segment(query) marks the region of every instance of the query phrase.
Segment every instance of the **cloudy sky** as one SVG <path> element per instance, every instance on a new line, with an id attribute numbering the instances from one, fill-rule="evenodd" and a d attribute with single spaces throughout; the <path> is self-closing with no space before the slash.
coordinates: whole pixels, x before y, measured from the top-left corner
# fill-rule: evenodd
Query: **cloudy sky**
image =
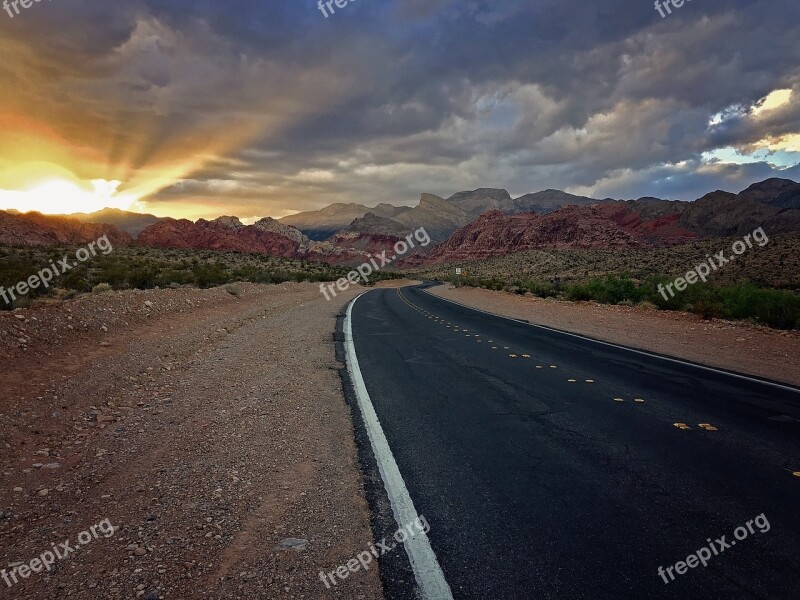
<path id="1" fill-rule="evenodd" d="M 772 175 L 800 180 L 800 4 L 795 0 L 693 0 L 662 19 L 650 0 L 492 0 L 356 0 L 325 18 L 314 0 L 52 0 L 0 14 L 0 206 L 66 213 L 107 205 L 188 218 L 235 214 L 246 219 L 268 215 L 277 217 L 338 202 L 416 204 L 421 191 L 444 195 L 478 187 L 503 187 L 515 196 L 551 187 L 598 197 L 656 196 L 690 200 L 716 188 L 736 191 Z"/>

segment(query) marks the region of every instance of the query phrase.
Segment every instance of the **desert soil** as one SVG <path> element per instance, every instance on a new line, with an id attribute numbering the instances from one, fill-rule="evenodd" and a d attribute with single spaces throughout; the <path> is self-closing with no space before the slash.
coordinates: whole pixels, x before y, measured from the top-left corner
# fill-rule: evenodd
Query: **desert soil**
<path id="1" fill-rule="evenodd" d="M 653 308 L 606 305 L 589 302 L 570 302 L 467 287 L 455 288 L 447 284 L 429 290 L 432 294 L 497 314 L 517 318 L 615 343 L 677 357 L 707 365 L 794 384 L 800 386 L 800 332 L 775 330 L 747 323 L 714 319 L 707 322 L 692 314 L 657 310 Z"/>
<path id="2" fill-rule="evenodd" d="M 80 533 L 106 519 L 117 528 L 110 538 L 102 534 L 62 560 L 49 572 L 33 573 L 10 588 L 0 579 L 0 589 L 10 597 L 40 599 L 75 598 L 324 598 L 370 599 L 383 597 L 377 569 L 357 572 L 328 591 L 319 578 L 319 570 L 331 571 L 368 548 L 373 541 L 353 435 L 351 415 L 343 397 L 333 343 L 335 317 L 346 301 L 364 290 L 357 285 L 326 303 L 315 284 L 236 285 L 231 294 L 224 288 L 133 291 L 84 296 L 68 302 L 0 314 L 0 338 L 2 442 L 0 446 L 0 569 L 27 562 L 66 540 L 74 547 Z"/>

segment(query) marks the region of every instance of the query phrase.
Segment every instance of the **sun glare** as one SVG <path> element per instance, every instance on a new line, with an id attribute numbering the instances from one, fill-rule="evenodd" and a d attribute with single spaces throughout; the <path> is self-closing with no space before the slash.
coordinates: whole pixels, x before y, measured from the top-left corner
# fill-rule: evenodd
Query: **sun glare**
<path id="1" fill-rule="evenodd" d="M 53 179 L 36 185 L 30 189 L 20 191 L 0 190 L 0 209 L 14 208 L 22 212 L 33 211 L 49 214 L 91 213 L 107 207 L 128 210 L 135 202 L 137 198 L 124 194 L 118 194 L 117 190 L 121 181 L 91 180 L 91 188 L 61 179 Z"/>

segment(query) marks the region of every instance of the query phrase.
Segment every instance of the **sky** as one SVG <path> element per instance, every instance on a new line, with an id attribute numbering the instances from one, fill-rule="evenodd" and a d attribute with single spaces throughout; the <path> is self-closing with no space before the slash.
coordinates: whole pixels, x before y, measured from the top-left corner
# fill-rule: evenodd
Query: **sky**
<path id="1" fill-rule="evenodd" d="M 248 222 L 264 216 L 279 217 L 336 203 L 415 205 L 423 191 L 440 195 L 481 187 L 506 188 L 514 196 L 550 188 L 601 198 L 659 197 L 691 200 L 717 188 L 735 192 L 769 176 L 800 180 L 800 4 L 795 0 L 693 0 L 662 18 L 651 0 L 493 0 L 353 0 L 325 16 L 314 0 L 51 0 L 0 10 L 0 207 L 66 214 L 109 206 L 191 219 L 233 214 Z"/>

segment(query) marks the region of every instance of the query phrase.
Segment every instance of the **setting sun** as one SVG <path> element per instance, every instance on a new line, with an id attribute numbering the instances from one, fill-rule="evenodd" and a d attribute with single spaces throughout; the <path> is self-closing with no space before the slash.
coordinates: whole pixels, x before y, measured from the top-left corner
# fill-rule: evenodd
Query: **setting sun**
<path id="1" fill-rule="evenodd" d="M 0 190 L 0 209 L 14 208 L 23 212 L 36 211 L 46 214 L 90 213 L 106 208 L 130 209 L 137 199 L 130 195 L 116 193 L 121 182 L 99 179 L 86 182 L 90 185 L 83 185 L 63 179 L 52 179 L 36 185 L 29 189 L 20 191 Z"/>

